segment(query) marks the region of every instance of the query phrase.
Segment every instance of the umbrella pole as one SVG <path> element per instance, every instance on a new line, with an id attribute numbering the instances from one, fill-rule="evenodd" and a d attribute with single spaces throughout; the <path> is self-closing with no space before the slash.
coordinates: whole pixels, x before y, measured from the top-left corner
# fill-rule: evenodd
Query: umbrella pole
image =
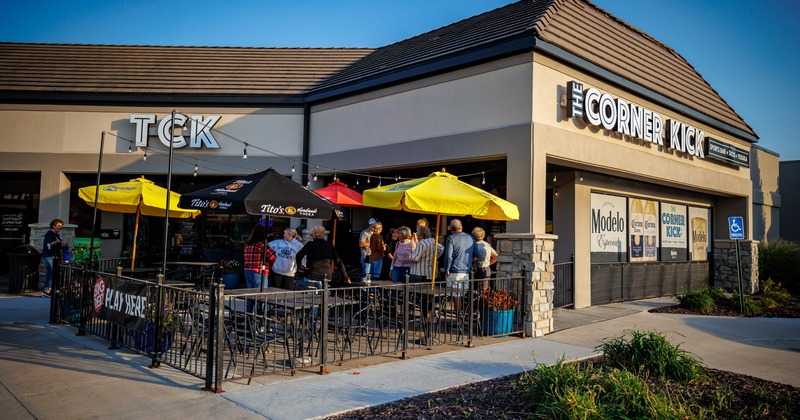
<path id="1" fill-rule="evenodd" d="M 260 275 L 260 292 L 263 292 L 264 286 L 264 274 L 266 263 L 266 252 L 268 245 L 268 243 L 266 239 L 264 240 L 264 244 L 263 251 L 261 257 L 261 261 L 260 268 L 261 266 Z"/>
<path id="2" fill-rule="evenodd" d="M 436 229 L 434 234 L 435 242 L 434 251 L 434 255 L 432 267 L 432 282 L 431 286 L 433 291 L 434 289 L 436 276 L 437 266 L 437 255 L 436 255 L 438 248 L 438 234 L 441 214 L 437 214 L 436 225 Z"/>
<path id="3" fill-rule="evenodd" d="M 337 225 L 337 219 L 335 216 L 334 218 L 332 238 L 332 244 L 335 248 L 336 231 Z M 335 263 L 332 259 L 331 262 L 331 267 L 332 277 L 330 278 L 333 278 L 333 274 L 335 267 Z"/>
<path id="4" fill-rule="evenodd" d="M 138 231 L 140 214 L 141 198 L 139 204 L 137 208 L 135 223 L 135 228 L 133 242 L 132 255 L 131 270 L 134 270 L 137 244 Z"/>

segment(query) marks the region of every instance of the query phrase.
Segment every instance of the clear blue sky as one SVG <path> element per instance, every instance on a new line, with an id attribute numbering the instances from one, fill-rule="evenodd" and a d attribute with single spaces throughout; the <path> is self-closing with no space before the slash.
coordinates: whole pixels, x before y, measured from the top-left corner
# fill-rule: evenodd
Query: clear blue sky
<path id="1" fill-rule="evenodd" d="M 513 2 L 509 0 L 371 0 L 299 0 L 181 1 L 167 0 L 156 2 L 141 0 L 95 1 L 35 1 L 0 0 L 0 41 L 20 42 L 209 46 L 301 47 L 380 47 Z M 800 0 L 596 0 L 594 3 L 674 49 L 684 56 L 761 137 L 758 145 L 779 153 L 782 160 L 800 160 L 800 141 L 790 123 L 799 112 L 795 108 L 797 91 L 792 75 L 800 75 Z"/>

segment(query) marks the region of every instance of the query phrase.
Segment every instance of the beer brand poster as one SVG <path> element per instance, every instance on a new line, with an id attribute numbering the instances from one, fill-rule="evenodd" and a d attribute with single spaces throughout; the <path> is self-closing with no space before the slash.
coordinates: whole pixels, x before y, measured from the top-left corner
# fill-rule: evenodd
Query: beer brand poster
<path id="1" fill-rule="evenodd" d="M 659 233 L 659 203 L 656 201 L 642 199 L 643 211 L 643 220 L 644 224 L 643 237 L 644 251 L 643 256 L 640 261 L 658 261 Z"/>
<path id="2" fill-rule="evenodd" d="M 691 261 L 703 261 L 707 260 L 707 256 L 709 243 L 709 209 L 703 208 L 689 207 L 688 213 L 689 221 L 689 241 L 691 257 Z"/>
<path id="3" fill-rule="evenodd" d="M 663 203 L 660 216 L 661 228 L 661 261 L 684 261 L 688 260 L 688 229 L 687 206 L 669 203 Z"/>
<path id="4" fill-rule="evenodd" d="M 645 238 L 644 200 L 637 198 L 628 198 L 629 224 L 629 262 L 640 262 L 645 261 L 645 249 L 644 242 Z"/>
<path id="5" fill-rule="evenodd" d="M 608 262 L 626 262 L 627 248 L 627 216 L 626 211 L 627 199 L 623 197 L 592 193 L 591 198 L 591 263 Z"/>

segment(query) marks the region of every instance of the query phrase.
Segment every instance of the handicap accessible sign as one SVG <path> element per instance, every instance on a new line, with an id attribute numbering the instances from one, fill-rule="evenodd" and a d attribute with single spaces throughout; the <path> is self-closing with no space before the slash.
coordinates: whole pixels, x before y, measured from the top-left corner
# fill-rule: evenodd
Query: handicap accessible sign
<path id="1" fill-rule="evenodd" d="M 744 239 L 743 217 L 736 216 L 736 217 L 728 217 L 730 240 L 740 239 Z"/>

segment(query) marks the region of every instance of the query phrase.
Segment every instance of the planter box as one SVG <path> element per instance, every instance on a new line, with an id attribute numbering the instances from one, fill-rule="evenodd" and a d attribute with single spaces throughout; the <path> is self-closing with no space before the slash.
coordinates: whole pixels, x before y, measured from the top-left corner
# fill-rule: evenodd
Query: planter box
<path id="1" fill-rule="evenodd" d="M 483 335 L 488 336 L 504 336 L 510 333 L 513 328 L 514 309 L 509 310 L 485 310 L 481 311 L 481 319 L 483 331 Z"/>
<path id="2" fill-rule="evenodd" d="M 135 349 L 145 353 L 153 353 L 155 346 L 155 327 L 153 323 L 148 323 L 145 332 L 138 332 L 134 333 L 134 347 Z M 161 352 L 165 352 L 171 348 L 173 340 L 173 332 L 163 332 L 162 335 Z"/>

